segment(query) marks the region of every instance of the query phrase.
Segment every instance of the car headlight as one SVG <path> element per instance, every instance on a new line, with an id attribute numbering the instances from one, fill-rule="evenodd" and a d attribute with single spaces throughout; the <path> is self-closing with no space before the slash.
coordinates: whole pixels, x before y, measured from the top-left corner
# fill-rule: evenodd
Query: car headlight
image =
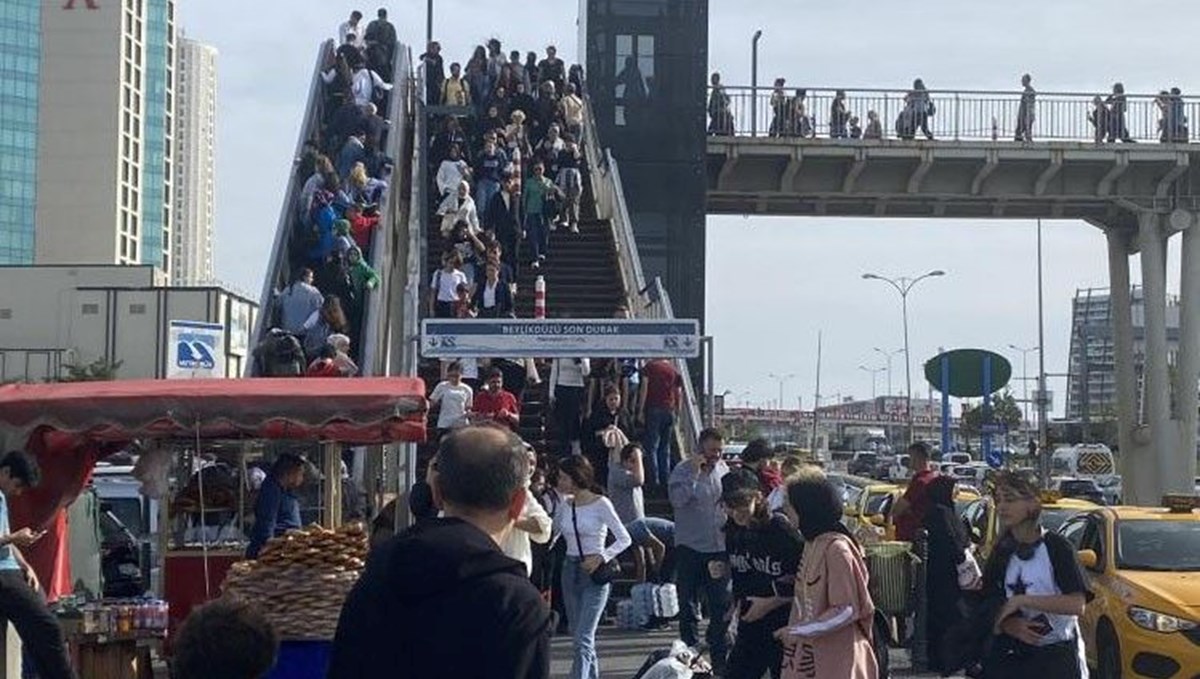
<path id="1" fill-rule="evenodd" d="M 1199 627 L 1198 623 L 1137 606 L 1130 606 L 1127 612 L 1131 621 L 1138 626 L 1147 630 L 1168 634 L 1190 630 Z"/>

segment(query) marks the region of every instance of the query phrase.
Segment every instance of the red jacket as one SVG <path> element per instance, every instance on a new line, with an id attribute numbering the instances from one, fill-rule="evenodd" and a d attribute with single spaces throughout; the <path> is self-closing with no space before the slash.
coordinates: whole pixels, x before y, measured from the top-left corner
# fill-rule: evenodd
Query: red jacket
<path id="1" fill-rule="evenodd" d="M 350 222 L 351 230 L 351 234 L 357 246 L 365 252 L 369 247 L 373 229 L 379 222 L 380 218 L 378 215 L 368 216 L 360 214 L 356 217 L 345 217 Z"/>
<path id="2" fill-rule="evenodd" d="M 515 395 L 502 388 L 498 393 L 494 393 L 489 390 L 482 390 L 474 395 L 472 407 L 473 413 L 477 416 L 495 420 L 502 423 L 506 426 L 513 428 L 510 419 L 499 419 L 499 413 L 504 410 L 519 417 L 520 408 Z"/>

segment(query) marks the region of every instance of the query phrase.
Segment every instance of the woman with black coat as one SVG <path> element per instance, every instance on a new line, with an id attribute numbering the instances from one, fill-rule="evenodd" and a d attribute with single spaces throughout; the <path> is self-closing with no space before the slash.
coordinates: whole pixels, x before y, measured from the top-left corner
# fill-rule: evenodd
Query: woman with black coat
<path id="1" fill-rule="evenodd" d="M 929 671 L 940 672 L 952 670 L 943 659 L 942 643 L 947 631 L 962 621 L 962 593 L 958 579 L 958 566 L 964 562 L 970 542 L 964 526 L 956 514 L 953 501 L 955 482 L 952 477 L 941 476 L 931 482 L 928 491 L 931 505 L 923 523 L 928 535 L 927 586 L 928 613 L 926 620 Z"/>

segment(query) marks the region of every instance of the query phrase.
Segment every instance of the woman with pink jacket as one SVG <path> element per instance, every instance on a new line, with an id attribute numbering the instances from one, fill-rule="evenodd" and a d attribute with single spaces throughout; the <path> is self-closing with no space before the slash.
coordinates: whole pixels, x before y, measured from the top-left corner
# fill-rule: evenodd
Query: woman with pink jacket
<path id="1" fill-rule="evenodd" d="M 868 591 L 868 575 L 861 550 L 841 523 L 842 503 L 836 491 L 822 473 L 814 473 L 797 476 L 787 487 L 786 512 L 805 538 L 805 546 L 795 585 L 795 593 L 788 625 L 775 633 L 783 645 L 782 679 L 878 679 L 878 668 L 872 645 L 872 622 L 875 609 Z"/>

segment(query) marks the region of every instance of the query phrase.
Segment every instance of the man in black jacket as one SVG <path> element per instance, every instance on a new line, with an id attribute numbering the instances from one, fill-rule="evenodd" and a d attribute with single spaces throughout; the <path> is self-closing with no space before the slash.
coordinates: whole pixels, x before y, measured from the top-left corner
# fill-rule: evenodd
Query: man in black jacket
<path id="1" fill-rule="evenodd" d="M 549 679 L 549 613 L 520 562 L 504 556 L 499 546 L 521 513 L 525 502 L 528 459 L 522 442 L 512 433 L 489 427 L 467 427 L 454 432 L 442 441 L 431 477 L 434 494 L 445 515 L 409 529 L 380 546 L 371 556 L 365 572 L 350 594 L 342 610 L 334 643 L 328 679 L 374 679 L 381 677 L 424 679 L 469 679 L 476 678 Z"/>
<path id="2" fill-rule="evenodd" d="M 488 205 L 484 206 L 483 222 L 486 229 L 494 232 L 497 241 L 502 248 L 503 262 L 509 266 L 514 282 L 517 275 L 519 243 L 524 237 L 519 214 L 520 195 L 518 182 L 510 177 L 504 183 L 503 188 L 492 196 Z"/>

